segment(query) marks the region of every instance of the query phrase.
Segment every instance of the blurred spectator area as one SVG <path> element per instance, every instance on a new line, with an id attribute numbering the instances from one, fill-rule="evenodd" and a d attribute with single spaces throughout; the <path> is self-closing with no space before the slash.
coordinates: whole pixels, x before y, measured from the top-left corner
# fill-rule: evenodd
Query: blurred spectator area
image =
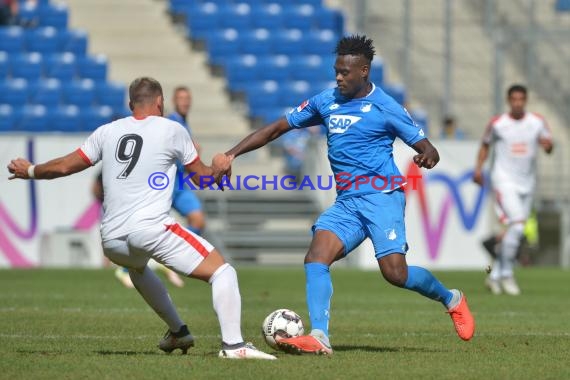
<path id="1" fill-rule="evenodd" d="M 227 92 L 233 100 L 247 105 L 248 115 L 254 128 L 272 122 L 309 97 L 336 85 L 334 79 L 334 50 L 337 42 L 344 33 L 344 16 L 341 11 L 328 8 L 319 0 L 256 0 L 234 1 L 227 0 L 207 1 L 171 0 L 169 10 L 174 21 L 185 26 L 187 36 L 195 49 L 204 49 L 208 55 L 208 62 L 214 74 L 227 77 Z M 408 102 L 406 89 L 400 84 L 388 83 L 384 80 L 385 68 L 382 58 L 376 55 L 371 68 L 371 80 L 395 98 L 399 103 L 404 104 Z M 427 115 L 422 110 L 411 110 L 412 115 L 420 118 L 415 121 L 422 125 L 427 126 Z"/>
<path id="2" fill-rule="evenodd" d="M 18 14 L 11 25 L 0 27 L 0 132 L 48 132 L 52 131 L 75 132 L 93 131 L 95 128 L 127 113 L 125 102 L 126 85 L 107 81 L 108 62 L 104 55 L 88 55 L 88 36 L 86 32 L 68 28 L 69 11 L 66 5 L 61 3 L 53 4 L 45 0 L 20 1 Z"/>

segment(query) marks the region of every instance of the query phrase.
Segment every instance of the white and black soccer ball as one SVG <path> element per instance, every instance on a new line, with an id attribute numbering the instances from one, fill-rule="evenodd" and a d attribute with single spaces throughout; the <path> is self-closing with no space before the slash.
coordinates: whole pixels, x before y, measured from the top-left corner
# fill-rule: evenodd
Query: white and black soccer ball
<path id="1" fill-rule="evenodd" d="M 267 344 L 271 347 L 275 349 L 277 348 L 276 340 L 283 338 L 289 338 L 299 336 L 304 334 L 304 326 L 301 317 L 293 311 L 288 309 L 278 309 L 269 314 L 265 319 L 262 326 L 262 334 Z"/>

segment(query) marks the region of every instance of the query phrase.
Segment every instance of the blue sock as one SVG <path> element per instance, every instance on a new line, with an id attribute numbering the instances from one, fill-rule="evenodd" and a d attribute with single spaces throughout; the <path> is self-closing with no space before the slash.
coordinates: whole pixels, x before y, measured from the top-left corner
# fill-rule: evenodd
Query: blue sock
<path id="1" fill-rule="evenodd" d="M 413 266 L 408 266 L 408 277 L 404 287 L 407 289 L 415 291 L 428 298 L 441 302 L 446 306 L 450 303 L 453 297 L 453 293 L 447 289 L 444 285 L 435 278 L 431 272 L 421 267 Z"/>
<path id="2" fill-rule="evenodd" d="M 312 329 L 320 329 L 328 338 L 328 333 L 330 302 L 333 292 L 332 284 L 329 267 L 327 265 L 319 263 L 305 263 L 306 285 L 306 295 L 309 314 Z"/>

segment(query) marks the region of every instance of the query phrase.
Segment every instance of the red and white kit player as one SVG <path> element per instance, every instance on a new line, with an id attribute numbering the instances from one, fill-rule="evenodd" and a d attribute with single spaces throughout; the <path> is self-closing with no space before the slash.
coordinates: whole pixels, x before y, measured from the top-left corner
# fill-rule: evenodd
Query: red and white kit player
<path id="1" fill-rule="evenodd" d="M 553 148 L 552 135 L 545 120 L 539 115 L 525 111 L 527 99 L 527 89 L 520 85 L 514 85 L 509 88 L 507 95 L 510 111 L 493 118 L 486 129 L 478 155 L 474 177 L 475 182 L 482 185 L 484 180 L 482 172 L 484 163 L 488 156 L 490 147 L 494 146 L 494 153 L 491 165 L 491 182 L 496 198 L 496 209 L 500 222 L 507 228 L 502 238 L 500 251 L 486 282 L 487 287 L 495 294 L 503 292 L 513 295 L 520 295 L 520 289 L 514 278 L 513 268 L 516 255 L 523 236 L 525 223 L 531 211 L 534 192 L 536 184 L 537 156 L 541 147 L 546 153 L 551 153 Z"/>
<path id="2" fill-rule="evenodd" d="M 150 77 L 134 79 L 129 88 L 130 105 L 133 115 L 102 126 L 91 134 L 81 148 L 65 156 L 37 165 L 20 158 L 11 161 L 8 167 L 13 179 L 52 179 L 76 173 L 102 161 L 104 201 L 101 234 L 104 253 L 115 264 L 128 268 L 132 282 L 147 303 L 168 326 L 168 330 L 158 347 L 167 353 L 180 348 L 184 353 L 194 345 L 194 338 L 180 317 L 164 285 L 147 265 L 151 258 L 182 275 L 206 281 L 212 285 L 213 304 L 221 327 L 222 347 L 219 357 L 234 359 L 275 359 L 275 357 L 258 350 L 250 343 L 244 343 L 241 332 L 241 300 L 236 271 L 209 242 L 179 225 L 169 214 L 171 206 L 177 159 L 186 169 L 197 174 L 195 178 L 213 175 L 219 183 L 221 176 L 229 170 L 232 158 L 221 154 L 214 157 L 211 168 L 202 163 L 188 132 L 182 125 L 163 117 L 164 102 L 161 84 Z"/>

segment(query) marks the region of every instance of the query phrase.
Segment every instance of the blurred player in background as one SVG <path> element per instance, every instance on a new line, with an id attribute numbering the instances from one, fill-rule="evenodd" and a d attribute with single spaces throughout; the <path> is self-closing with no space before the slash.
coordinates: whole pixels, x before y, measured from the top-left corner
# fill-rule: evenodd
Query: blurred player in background
<path id="1" fill-rule="evenodd" d="M 527 99 L 527 88 L 521 85 L 512 85 L 507 92 L 507 101 L 510 108 L 509 112 L 493 117 L 487 127 L 478 154 L 473 180 L 480 185 L 484 184 L 483 166 L 489 154 L 490 147 L 494 145 L 494 155 L 491 167 L 491 182 L 496 198 L 496 208 L 499 220 L 505 227 L 504 233 L 496 238 L 495 244 L 500 239 L 500 251 L 490 274 L 486 280 L 486 285 L 493 294 L 505 293 L 511 295 L 520 295 L 520 289 L 515 279 L 513 268 L 517 252 L 524 234 L 524 227 L 531 210 L 536 180 L 537 155 L 540 147 L 547 153 L 551 153 L 553 148 L 552 135 L 545 120 L 540 116 L 525 110 Z"/>
<path id="2" fill-rule="evenodd" d="M 102 126 L 93 132 L 79 149 L 65 156 L 37 165 L 21 158 L 12 160 L 8 166 L 12 179 L 51 179 L 78 173 L 102 160 L 103 172 L 104 203 L 101 234 L 104 253 L 114 263 L 128 268 L 132 282 L 147 303 L 168 326 L 168 330 L 158 347 L 167 353 L 180 348 L 184 353 L 195 344 L 187 325 L 181 320 L 165 286 L 146 264 L 152 258 L 183 275 L 208 282 L 212 287 L 213 304 L 221 327 L 222 347 L 219 357 L 235 359 L 275 359 L 275 357 L 262 352 L 243 340 L 241 332 L 241 299 L 236 271 L 209 242 L 179 225 L 169 214 L 172 202 L 172 181 L 176 168 L 175 164 L 178 160 L 189 170 L 200 176 L 213 176 L 219 184 L 222 173 L 230 169 L 232 157 L 218 155 L 213 158 L 211 167 L 201 162 L 187 130 L 180 125 L 163 117 L 164 101 L 161 85 L 155 79 L 144 77 L 133 80 L 129 88 L 129 103 L 133 115 Z M 165 185 L 160 191 L 155 187 Z"/>
<path id="3" fill-rule="evenodd" d="M 329 266 L 347 255 L 367 238 L 371 238 L 382 275 L 391 284 L 411 290 L 443 304 L 452 318 L 456 331 L 461 339 L 468 340 L 473 336 L 475 325 L 464 295 L 458 290 L 449 290 L 424 268 L 407 265 L 405 255 L 408 249 L 404 220 L 405 196 L 402 183 L 382 191 L 369 180 L 375 176 L 390 178 L 401 175 L 392 158 L 394 141 L 397 136 L 417 152 L 414 161 L 419 167 L 432 169 L 439 161 L 438 153 L 403 107 L 369 81 L 369 71 L 375 51 L 371 39 L 356 35 L 342 38 L 336 46 L 337 57 L 334 68 L 336 75 L 337 88 L 326 90 L 302 103 L 283 118 L 251 134 L 225 154 L 237 156 L 261 147 L 292 129 L 321 124 L 327 126 L 328 156 L 335 179 L 341 173 L 349 173 L 352 177 L 361 176 L 366 179 L 347 188 L 346 183 L 337 184 L 337 201 L 320 216 L 313 227 L 314 235 L 305 260 L 306 294 L 312 330 L 308 336 L 281 339 L 277 344 L 284 350 L 296 353 L 332 354 L 329 336 L 330 302 L 333 292 Z"/>
<path id="4" fill-rule="evenodd" d="M 182 216 L 186 218 L 188 228 L 197 234 L 201 234 L 205 227 L 205 217 L 203 212 L 201 203 L 197 196 L 190 189 L 180 188 L 178 180 L 179 176 L 185 174 L 184 167 L 178 162 L 177 167 L 176 181 L 174 186 L 173 203 L 173 208 Z M 191 108 L 192 100 L 190 89 L 184 86 L 179 86 L 174 91 L 173 98 L 174 112 L 168 115 L 168 118 L 181 124 L 187 129 L 192 139 L 191 129 L 187 120 L 188 114 Z M 199 155 L 200 153 L 200 146 L 193 140 Z"/>

